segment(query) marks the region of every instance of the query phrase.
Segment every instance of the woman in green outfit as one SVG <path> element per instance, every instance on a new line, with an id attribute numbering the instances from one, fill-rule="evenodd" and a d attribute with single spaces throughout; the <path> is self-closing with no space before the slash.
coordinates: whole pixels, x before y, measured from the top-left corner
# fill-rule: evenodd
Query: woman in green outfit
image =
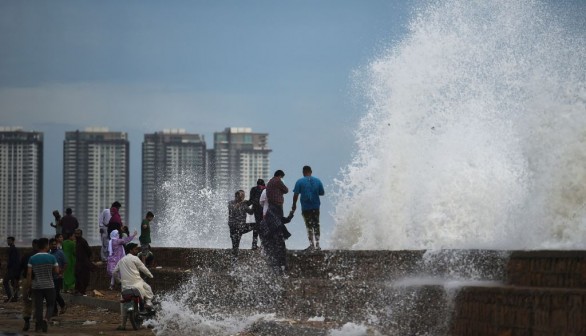
<path id="1" fill-rule="evenodd" d="M 74 289 L 75 285 L 75 274 L 74 274 L 76 258 L 75 253 L 76 247 L 76 243 L 75 236 L 72 234 L 70 237 L 63 241 L 62 248 L 66 258 L 67 262 L 67 266 L 65 271 L 63 275 L 63 288 L 65 292 Z"/>

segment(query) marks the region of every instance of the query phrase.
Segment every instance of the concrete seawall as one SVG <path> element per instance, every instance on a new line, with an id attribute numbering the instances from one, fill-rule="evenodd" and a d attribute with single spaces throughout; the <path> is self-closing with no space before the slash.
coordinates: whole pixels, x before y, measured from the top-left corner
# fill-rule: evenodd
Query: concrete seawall
<path id="1" fill-rule="evenodd" d="M 320 316 L 333 321 L 374 324 L 378 330 L 389 335 L 405 335 L 429 332 L 438 335 L 586 335 L 586 251 L 544 251 L 516 252 L 472 250 L 468 251 L 343 251 L 335 250 L 309 254 L 298 251 L 289 251 L 289 279 L 276 279 L 268 275 L 262 256 L 256 251 L 242 250 L 237 271 L 231 273 L 229 250 L 205 249 L 154 248 L 158 263 L 162 268 L 153 270 L 155 278 L 150 282 L 156 293 L 177 290 L 188 293 L 191 304 L 231 312 L 273 312 L 280 316 L 302 319 Z M 100 266 L 92 275 L 90 286 L 103 291 L 109 286 L 105 266 Z M 457 274 L 490 282 L 448 281 Z M 6 255 L 3 247 L 0 255 Z M 96 246 L 94 255 L 98 255 Z"/>

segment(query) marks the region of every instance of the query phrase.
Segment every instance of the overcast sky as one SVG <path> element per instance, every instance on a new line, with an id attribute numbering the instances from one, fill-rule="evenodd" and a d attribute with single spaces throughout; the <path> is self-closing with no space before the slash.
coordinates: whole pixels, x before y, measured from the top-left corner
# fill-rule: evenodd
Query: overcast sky
<path id="1" fill-rule="evenodd" d="M 398 1 L 341 1 L 122 1 L 37 1 L 7 0 L 0 3 L 0 124 L 45 132 L 44 206 L 44 231 L 48 233 L 52 209 L 62 209 L 62 144 L 65 132 L 92 126 L 108 127 L 112 131 L 128 131 L 131 151 L 130 228 L 137 227 L 140 220 L 141 168 L 141 145 L 144 134 L 168 128 L 184 128 L 189 132 L 203 134 L 211 149 L 214 132 L 229 127 L 250 127 L 256 132 L 268 132 L 271 149 L 271 170 L 282 169 L 287 173 L 286 182 L 292 189 L 295 179 L 301 176 L 301 167 L 307 163 L 314 168 L 314 175 L 322 179 L 330 196 L 333 179 L 351 159 L 356 124 L 365 111 L 360 102 L 360 93 L 354 88 L 353 75 L 404 35 L 411 8 Z M 325 240 L 332 226 L 330 199 L 325 198 L 322 219 Z M 300 215 L 292 232 L 299 237 L 306 237 Z M 285 201 L 290 205 L 292 194 Z"/>

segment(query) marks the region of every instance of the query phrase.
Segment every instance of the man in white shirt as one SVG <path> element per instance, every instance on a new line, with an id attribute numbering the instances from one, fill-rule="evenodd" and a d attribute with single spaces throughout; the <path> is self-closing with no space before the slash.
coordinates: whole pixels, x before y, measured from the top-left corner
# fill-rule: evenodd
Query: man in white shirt
<path id="1" fill-rule="evenodd" d="M 107 262 L 109 254 L 108 249 L 109 241 L 109 237 L 107 228 L 111 217 L 110 209 L 106 207 L 100 214 L 98 220 L 102 246 L 100 255 L 102 261 Z M 119 203 L 117 201 L 112 204 L 112 207 Z"/>
<path id="2" fill-rule="evenodd" d="M 154 277 L 151 273 L 137 256 L 140 250 L 137 244 L 133 243 L 126 244 L 126 246 L 128 253 L 125 257 L 120 260 L 113 271 L 114 276 L 122 283 L 122 290 L 126 289 L 135 288 L 139 290 L 145 302 L 145 307 L 149 308 L 152 307 L 152 299 L 154 295 L 150 286 L 144 281 L 140 275 L 140 271 L 152 279 Z"/>

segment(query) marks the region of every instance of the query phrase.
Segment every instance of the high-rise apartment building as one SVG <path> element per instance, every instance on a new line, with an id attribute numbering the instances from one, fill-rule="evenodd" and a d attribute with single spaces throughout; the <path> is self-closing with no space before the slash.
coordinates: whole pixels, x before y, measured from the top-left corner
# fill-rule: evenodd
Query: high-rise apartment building
<path id="1" fill-rule="evenodd" d="M 111 132 L 106 128 L 88 128 L 84 131 L 78 131 L 66 132 L 64 144 L 63 208 L 72 208 L 73 214 L 78 220 L 84 236 L 91 243 L 98 243 L 100 239 L 98 216 L 104 208 L 109 208 L 114 201 L 118 201 L 123 205 L 119 212 L 124 224 L 128 223 L 129 199 L 129 144 L 126 132 Z"/>
<path id="2" fill-rule="evenodd" d="M 188 186 L 194 190 L 206 186 L 206 145 L 203 135 L 186 133 L 185 129 L 167 129 L 160 132 L 156 132 L 152 134 L 145 134 L 142 146 L 142 211 L 143 217 L 147 211 L 151 211 L 157 215 L 161 214 L 167 207 L 169 188 L 173 188 L 174 184 Z"/>
<path id="3" fill-rule="evenodd" d="M 0 127 L 0 237 L 14 236 L 19 242 L 32 240 L 41 236 L 42 232 L 43 160 L 43 134 L 39 132 L 27 132 L 18 127 Z"/>
<path id="4" fill-rule="evenodd" d="M 234 127 L 227 128 L 222 132 L 214 132 L 214 148 L 209 150 L 210 166 L 210 180 L 213 186 L 230 194 L 239 189 L 247 191 L 255 185 L 258 178 L 266 179 L 272 176 L 269 171 L 270 167 L 269 154 L 271 150 L 268 145 L 268 134 L 264 133 L 253 133 L 251 128 L 239 128 Z"/>

